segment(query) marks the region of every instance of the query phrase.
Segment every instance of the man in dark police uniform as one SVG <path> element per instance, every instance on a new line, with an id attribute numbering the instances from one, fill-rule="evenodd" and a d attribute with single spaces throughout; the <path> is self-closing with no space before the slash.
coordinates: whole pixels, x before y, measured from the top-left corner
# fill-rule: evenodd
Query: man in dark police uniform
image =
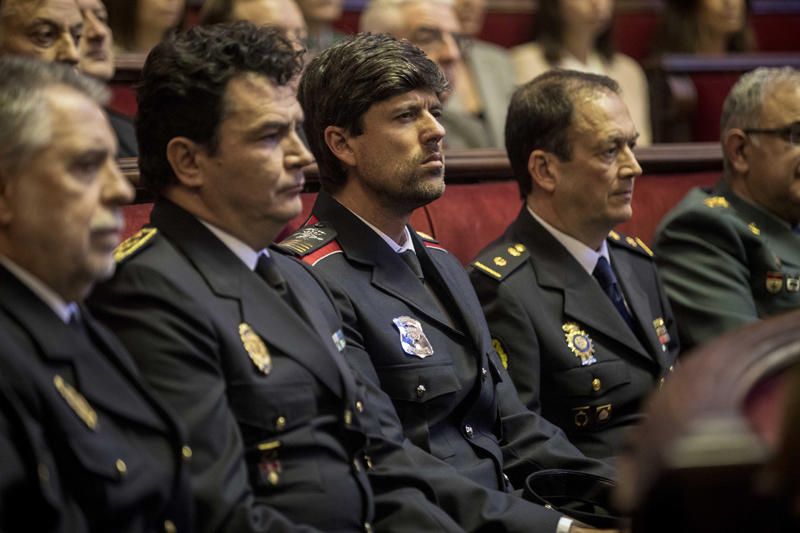
<path id="1" fill-rule="evenodd" d="M 313 160 L 297 134 L 303 116 L 295 95 L 296 77 L 302 66 L 302 53 L 278 31 L 241 22 L 194 28 L 161 43 L 152 50 L 143 69 L 137 124 L 142 181 L 156 197 L 150 224 L 118 248 L 118 274 L 92 296 L 92 306 L 131 350 L 146 379 L 187 424 L 194 453 L 192 471 L 197 531 L 370 531 L 373 526 L 399 530 L 409 523 L 419 530 L 460 531 L 460 527 L 426 498 L 424 483 L 415 488 L 412 470 L 386 472 L 382 447 L 373 458 L 366 439 L 374 418 L 368 396 L 348 368 L 343 353 L 356 350 L 327 291 L 305 265 L 267 249 L 273 238 L 301 210 L 302 168 Z"/>
<path id="2" fill-rule="evenodd" d="M 6 442 L 18 442 L 27 435 L 30 445 L 19 450 L 29 483 L 13 474 L 21 465 L 3 461 L 0 491 L 0 522 L 10 530 L 61 531 L 159 531 L 192 530 L 186 461 L 192 457 L 179 426 L 142 383 L 131 359 L 118 342 L 80 304 L 95 282 L 109 277 L 114 271 L 113 251 L 122 230 L 121 204 L 131 201 L 134 192 L 115 164 L 116 141 L 102 107 L 108 100 L 107 90 L 67 66 L 11 57 L 0 59 L 0 329 L 10 340 L 0 340 L 0 373 L 9 389 L 4 403 L 18 423 Z M 40 494 L 46 505 L 37 506 L 35 499 L 23 497 L 27 490 Z"/>
<path id="3" fill-rule="evenodd" d="M 732 89 L 724 104 L 721 121 L 724 174 L 713 190 L 694 189 L 665 218 L 658 232 L 654 248 L 662 277 L 676 314 L 682 343 L 686 348 L 699 345 L 727 331 L 759 319 L 800 307 L 800 72 L 794 68 L 761 68 L 743 76 Z"/>
<path id="4" fill-rule="evenodd" d="M 658 279 L 651 252 L 642 240 L 617 234 L 612 228 L 630 218 L 634 180 L 642 171 L 632 151 L 638 134 L 615 82 L 607 77 L 570 71 L 552 71 L 520 87 L 513 96 L 506 125 L 506 147 L 524 202 L 519 215 L 503 235 L 478 255 L 470 275 L 484 309 L 492 335 L 525 404 L 565 430 L 571 441 L 590 457 L 608 458 L 620 453 L 627 429 L 640 419 L 640 403 L 672 369 L 679 349 L 671 310 Z"/>
<path id="5" fill-rule="evenodd" d="M 511 491 L 512 483 L 521 488 L 529 474 L 551 466 L 608 474 L 612 469 L 579 453 L 556 428 L 523 407 L 495 352 L 478 302 L 461 265 L 432 239 L 419 236 L 406 225 L 413 210 L 437 198 L 444 190 L 443 128 L 437 120 L 441 112 L 440 94 L 448 87 L 441 71 L 414 45 L 385 36 L 363 35 L 322 52 L 305 69 L 298 95 L 306 115 L 305 131 L 320 168 L 323 186 L 307 225 L 279 245 L 312 265 L 330 284 L 343 308 L 352 313 L 372 361 L 354 361 L 364 375 L 370 375 L 392 400 L 408 440 L 457 469 L 462 475 L 499 494 Z M 530 526 L 538 531 L 556 531 L 559 515 L 539 509 L 530 513 Z M 569 530 L 569 520 L 561 520 L 560 530 Z"/>

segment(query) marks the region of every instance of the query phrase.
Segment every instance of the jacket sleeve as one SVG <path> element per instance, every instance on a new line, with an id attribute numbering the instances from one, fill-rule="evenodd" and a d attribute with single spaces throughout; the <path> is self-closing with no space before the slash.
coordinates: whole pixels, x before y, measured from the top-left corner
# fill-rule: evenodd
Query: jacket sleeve
<path id="1" fill-rule="evenodd" d="M 218 354 L 220 348 L 210 319 L 203 313 L 203 307 L 154 270 L 129 264 L 111 281 L 97 288 L 88 303 L 96 317 L 116 334 L 134 358 L 146 382 L 172 410 L 187 428 L 193 451 L 191 462 L 191 482 L 195 513 L 195 530 L 199 532 L 305 532 L 314 530 L 293 523 L 278 511 L 255 499 L 249 482 L 242 438 L 226 397 L 226 384 Z"/>

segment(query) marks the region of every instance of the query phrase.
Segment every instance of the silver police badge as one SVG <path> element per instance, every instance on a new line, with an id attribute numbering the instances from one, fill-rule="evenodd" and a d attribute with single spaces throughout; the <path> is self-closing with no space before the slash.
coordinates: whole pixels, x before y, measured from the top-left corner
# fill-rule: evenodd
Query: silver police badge
<path id="1" fill-rule="evenodd" d="M 426 358 L 434 353 L 432 346 L 423 331 L 419 321 L 409 316 L 401 316 L 393 319 L 393 322 L 398 329 L 400 334 L 401 346 L 405 353 L 416 356 L 420 358 Z"/>

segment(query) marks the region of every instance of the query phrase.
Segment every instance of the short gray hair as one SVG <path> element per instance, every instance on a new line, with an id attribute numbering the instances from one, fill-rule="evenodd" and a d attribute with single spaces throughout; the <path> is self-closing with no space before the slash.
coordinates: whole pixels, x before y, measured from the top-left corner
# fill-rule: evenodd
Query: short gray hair
<path id="1" fill-rule="evenodd" d="M 77 72 L 73 67 L 61 64 L 43 62 L 36 59 L 11 56 L 0 57 L 0 170 L 10 173 L 15 173 L 51 142 L 52 130 L 46 92 L 59 87 L 68 87 L 82 94 L 102 107 L 106 105 L 109 99 L 109 91 L 104 85 Z"/>
<path id="2" fill-rule="evenodd" d="M 399 25 L 403 23 L 400 19 L 400 8 L 407 4 L 422 3 L 439 3 L 454 6 L 454 0 L 371 0 L 363 11 L 359 23 L 359 31 L 363 32 L 396 34 L 400 29 Z"/>
<path id="3" fill-rule="evenodd" d="M 720 129 L 723 141 L 726 131 L 735 128 L 746 128 L 761 127 L 760 121 L 762 106 L 769 89 L 784 83 L 800 84 L 800 71 L 792 67 L 773 68 L 761 67 L 743 75 L 732 88 L 725 100 L 721 114 Z"/>

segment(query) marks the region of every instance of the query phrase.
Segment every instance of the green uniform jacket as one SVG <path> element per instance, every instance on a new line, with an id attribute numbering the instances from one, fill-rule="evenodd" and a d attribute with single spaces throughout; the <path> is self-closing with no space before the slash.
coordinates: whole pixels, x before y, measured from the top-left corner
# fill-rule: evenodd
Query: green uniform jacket
<path id="1" fill-rule="evenodd" d="M 654 249 L 660 272 L 676 317 L 682 346 L 687 348 L 701 344 L 727 331 L 749 322 L 800 307 L 800 234 L 793 232 L 788 223 L 737 196 L 723 180 L 712 191 L 693 189 L 664 219 L 657 233 Z"/>

